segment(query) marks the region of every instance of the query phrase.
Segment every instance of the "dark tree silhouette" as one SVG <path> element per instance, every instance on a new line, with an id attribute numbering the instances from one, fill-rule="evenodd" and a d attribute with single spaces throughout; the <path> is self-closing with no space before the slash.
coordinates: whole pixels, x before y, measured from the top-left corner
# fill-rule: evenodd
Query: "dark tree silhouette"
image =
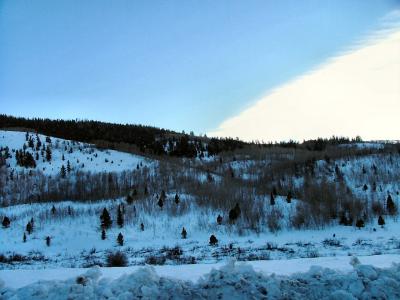
<path id="1" fill-rule="evenodd" d="M 385 224 L 385 222 L 383 217 L 381 216 L 379 216 L 378 221 L 378 226 L 379 224 L 382 228 Z"/>
<path id="2" fill-rule="evenodd" d="M 119 233 L 117 239 L 118 244 L 121 246 L 123 246 L 124 242 L 124 239 L 122 233 Z"/>
<path id="3" fill-rule="evenodd" d="M 10 227 L 10 223 L 11 223 L 9 218 L 6 216 L 3 218 L 2 225 L 5 229 L 6 228 Z"/>
<path id="4" fill-rule="evenodd" d="M 235 207 L 229 211 L 229 218 L 230 222 L 233 222 L 237 220 L 241 213 L 241 210 L 238 203 L 236 203 Z"/>
<path id="5" fill-rule="evenodd" d="M 106 233 L 105 229 L 102 229 L 101 235 L 101 239 L 104 240 L 106 239 Z"/>
<path id="6" fill-rule="evenodd" d="M 271 192 L 270 197 L 270 205 L 275 205 L 275 197 L 273 193 L 274 192 Z"/>
<path id="7" fill-rule="evenodd" d="M 101 223 L 101 228 L 104 229 L 109 229 L 111 227 L 112 223 L 112 221 L 109 213 L 106 208 L 104 208 L 102 213 L 100 217 Z"/>
<path id="8" fill-rule="evenodd" d="M 356 223 L 356 227 L 358 227 L 360 229 L 365 226 L 364 223 L 364 221 L 362 219 L 358 219 Z"/>
<path id="9" fill-rule="evenodd" d="M 222 220 L 223 220 L 222 216 L 219 214 L 217 217 L 217 224 L 220 225 L 222 224 Z"/>
<path id="10" fill-rule="evenodd" d="M 187 237 L 187 232 L 185 228 L 184 226 L 181 233 L 182 239 L 186 239 Z"/>
<path id="11" fill-rule="evenodd" d="M 396 207 L 394 202 L 390 194 L 389 194 L 387 198 L 387 200 L 386 207 L 389 214 L 394 215 L 396 212 Z"/>
<path id="12" fill-rule="evenodd" d="M 31 234 L 33 230 L 33 227 L 32 222 L 28 222 L 26 226 L 26 231 L 29 233 L 27 234 Z"/>
<path id="13" fill-rule="evenodd" d="M 118 206 L 117 217 L 117 223 L 120 228 L 122 228 L 124 225 L 124 219 L 123 212 L 121 206 L 121 205 Z"/>
<path id="14" fill-rule="evenodd" d="M 216 235 L 211 235 L 210 238 L 209 244 L 213 246 L 218 244 L 218 239 L 214 236 Z"/>
<path id="15" fill-rule="evenodd" d="M 179 204 L 180 200 L 179 196 L 176 192 L 175 199 L 175 203 L 178 204 Z"/>
<path id="16" fill-rule="evenodd" d="M 144 224 L 142 222 L 140 225 L 141 231 L 144 231 Z"/>
<path id="17" fill-rule="evenodd" d="M 292 193 L 293 192 L 289 191 L 286 198 L 287 203 L 291 203 L 292 197 Z"/>
<path id="18" fill-rule="evenodd" d="M 48 236 L 45 238 L 46 244 L 48 247 L 49 247 L 51 243 L 51 238 L 52 237 Z"/>

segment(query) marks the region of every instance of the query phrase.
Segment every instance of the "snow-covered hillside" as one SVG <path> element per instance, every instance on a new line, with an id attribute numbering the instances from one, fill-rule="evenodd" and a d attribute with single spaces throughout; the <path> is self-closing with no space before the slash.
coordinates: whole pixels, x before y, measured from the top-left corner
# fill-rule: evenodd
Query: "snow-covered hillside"
<path id="1" fill-rule="evenodd" d="M 52 137 L 48 137 L 30 132 L 28 133 L 17 131 L 8 131 L 0 130 L 0 148 L 4 148 L 8 147 L 11 157 L 7 161 L 11 169 L 13 169 L 17 172 L 25 169 L 25 171 L 32 170 L 38 170 L 47 175 L 56 175 L 60 174 L 62 165 L 66 168 L 69 163 L 71 171 L 88 171 L 96 173 L 101 172 L 117 172 L 134 169 L 144 166 L 150 166 L 153 162 L 141 156 L 105 149 L 98 149 L 93 145 L 75 141 L 71 141 Z M 36 168 L 25 168 L 17 164 L 15 152 L 23 149 L 27 152 L 31 153 L 35 159 Z M 48 161 L 46 157 L 46 149 L 51 148 L 51 157 Z M 28 146 L 31 139 L 33 147 Z"/>
<path id="2" fill-rule="evenodd" d="M 137 272 L 116 281 L 97 278 L 75 284 L 75 279 L 64 282 L 50 282 L 48 294 L 39 294 L 36 285 L 16 290 L 0 286 L 0 296 L 25 298 L 37 293 L 42 297 L 53 297 L 50 286 L 55 285 L 63 289 L 75 289 L 99 298 L 109 295 L 107 288 L 92 295 L 85 287 L 97 289 L 105 281 L 113 291 L 120 282 L 129 283 L 131 279 L 142 276 L 154 279 L 151 284 L 168 281 L 172 287 L 180 286 L 192 291 L 210 284 L 213 280 L 188 283 L 177 277 L 167 279 L 158 276 L 173 273 L 196 273 L 212 279 L 214 273 L 206 274 L 212 266 L 221 267 L 227 260 L 250 261 L 257 271 L 258 266 L 282 267 L 281 275 L 290 275 L 282 271 L 291 268 L 296 271 L 296 262 L 311 260 L 334 267 L 332 261 L 348 263 L 350 257 L 359 256 L 364 263 L 374 262 L 377 267 L 389 267 L 391 263 L 400 261 L 400 224 L 398 220 L 398 208 L 400 204 L 400 153 L 397 144 L 367 143 L 333 147 L 324 152 L 311 150 L 278 147 L 250 148 L 203 158 L 159 157 L 151 159 L 123 152 L 99 149 L 93 145 L 23 132 L 0 131 L 0 168 L 0 222 L 0 278 L 4 278 L 5 274 L 33 276 L 41 268 L 54 268 L 78 275 L 82 268 L 100 266 L 107 275 L 110 266 L 129 266 L 114 273 L 114 279 L 124 270 Z M 321 271 L 319 276 L 329 281 L 331 275 L 343 281 L 354 279 L 355 286 L 372 272 L 396 279 L 398 268 L 383 271 L 367 268 L 368 275 L 361 275 L 360 270 L 353 271 L 347 267 L 340 270 L 352 271 L 350 275 Z M 276 277 L 262 277 L 269 273 L 263 268 L 263 276 L 250 270 L 252 280 L 261 276 L 260 286 L 270 281 L 268 292 L 271 296 L 277 282 L 292 282 L 296 275 L 276 281 Z M 213 293 L 221 293 L 228 298 L 254 292 L 252 287 L 232 294 L 224 280 Z M 243 279 L 242 269 L 232 268 L 223 274 L 235 281 Z M 160 273 L 155 273 L 151 269 L 137 270 L 142 265 L 155 265 Z M 365 292 L 355 287 L 353 295 L 357 297 Z M 380 295 L 378 291 L 365 288 L 369 295 Z M 152 298 L 158 290 L 145 294 Z M 144 295 L 135 290 L 132 295 Z M 302 277 L 313 277 L 310 272 Z"/>

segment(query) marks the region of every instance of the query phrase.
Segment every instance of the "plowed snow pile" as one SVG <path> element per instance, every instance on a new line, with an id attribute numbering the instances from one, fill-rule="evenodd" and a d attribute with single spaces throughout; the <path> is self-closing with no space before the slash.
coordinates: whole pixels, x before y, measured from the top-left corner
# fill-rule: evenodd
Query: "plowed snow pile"
<path id="1" fill-rule="evenodd" d="M 91 269 L 81 276 L 64 281 L 41 281 L 16 290 L 5 287 L 4 283 L 0 282 L 0 299 L 133 299 L 275 299 L 338 299 L 342 300 L 353 299 L 400 299 L 400 264 L 396 264 L 389 268 L 382 269 L 367 265 L 355 264 L 353 270 L 349 272 L 342 272 L 320 267 L 312 267 L 307 273 L 299 273 L 288 276 L 265 275 L 255 271 L 250 265 L 230 263 L 218 270 L 213 270 L 202 278 L 196 283 L 159 276 L 152 267 L 144 267 L 131 274 L 123 276 L 115 280 L 101 278 L 101 271 L 95 268 Z"/>

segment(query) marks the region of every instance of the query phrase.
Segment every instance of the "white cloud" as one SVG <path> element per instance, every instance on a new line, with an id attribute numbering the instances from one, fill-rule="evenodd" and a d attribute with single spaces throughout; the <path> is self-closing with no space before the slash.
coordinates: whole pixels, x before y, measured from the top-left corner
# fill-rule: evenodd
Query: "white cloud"
<path id="1" fill-rule="evenodd" d="M 225 136 L 238 137 L 245 140 L 262 140 L 266 141 L 294 139 L 298 140 L 336 135 L 348 136 L 353 137 L 360 134 L 364 139 L 400 139 L 400 31 L 386 31 L 382 31 L 385 36 L 376 37 L 363 46 L 333 59 L 316 70 L 302 76 L 274 90 L 260 99 L 253 105 L 236 116 L 224 121 L 215 131 L 208 133 L 212 136 Z"/>

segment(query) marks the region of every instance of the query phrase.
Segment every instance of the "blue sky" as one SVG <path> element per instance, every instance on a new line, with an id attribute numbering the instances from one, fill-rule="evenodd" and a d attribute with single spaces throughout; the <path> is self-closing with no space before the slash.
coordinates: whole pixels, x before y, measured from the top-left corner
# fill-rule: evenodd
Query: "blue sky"
<path id="1" fill-rule="evenodd" d="M 383 17 L 399 7 L 400 2 L 392 0 L 370 1 L 366 0 L 320 1 L 127 1 L 79 0 L 0 0 L 0 113 L 31 117 L 94 119 L 122 123 L 138 123 L 166 128 L 204 133 L 214 130 L 225 120 L 239 113 L 253 104 L 256 99 L 270 90 L 317 67 L 328 59 L 350 48 L 358 41 L 380 26 Z"/>

